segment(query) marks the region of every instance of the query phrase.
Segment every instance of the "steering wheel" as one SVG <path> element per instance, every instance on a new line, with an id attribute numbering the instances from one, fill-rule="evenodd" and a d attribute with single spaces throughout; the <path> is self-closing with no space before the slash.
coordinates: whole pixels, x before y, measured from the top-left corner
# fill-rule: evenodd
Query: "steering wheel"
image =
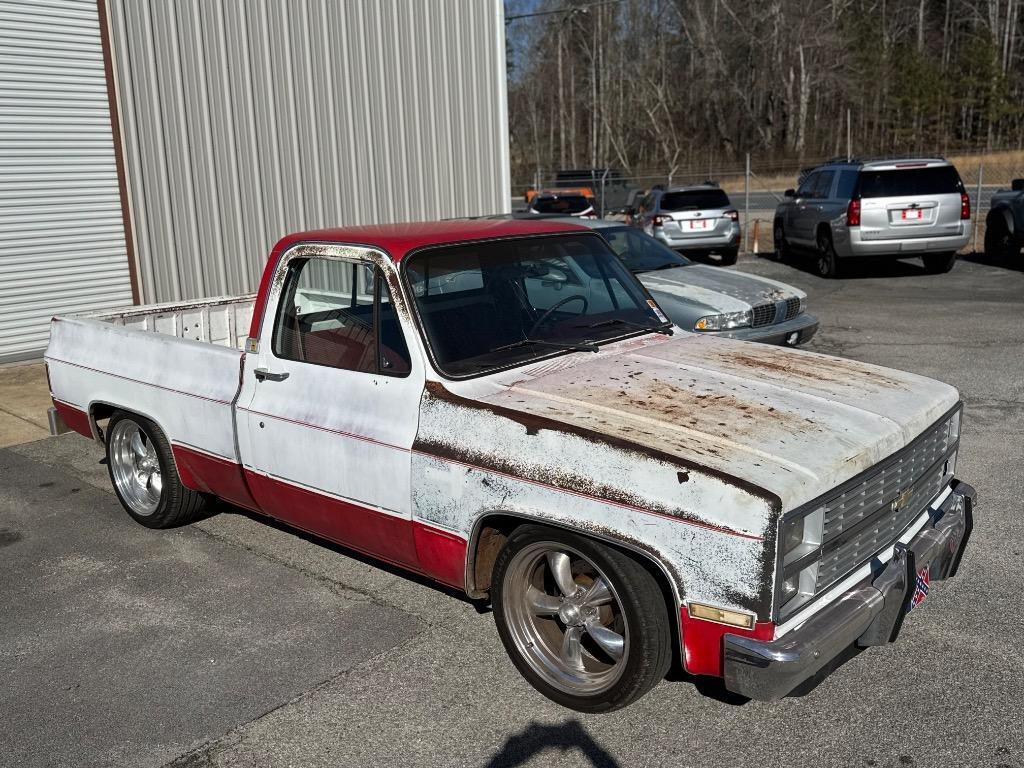
<path id="1" fill-rule="evenodd" d="M 531 327 L 527 335 L 528 338 L 533 336 L 534 333 L 557 309 L 570 302 L 575 300 L 583 302 L 583 308 L 580 314 L 585 314 L 589 306 L 588 300 L 584 295 L 576 294 L 564 298 L 546 310 Z"/>

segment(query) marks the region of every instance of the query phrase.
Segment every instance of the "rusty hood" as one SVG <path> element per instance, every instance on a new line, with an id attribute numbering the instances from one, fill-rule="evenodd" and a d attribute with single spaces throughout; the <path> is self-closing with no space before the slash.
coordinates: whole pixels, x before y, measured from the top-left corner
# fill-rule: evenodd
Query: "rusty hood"
<path id="1" fill-rule="evenodd" d="M 457 387 L 461 394 L 486 406 L 564 424 L 575 432 L 673 457 L 778 497 L 783 512 L 821 495 L 900 449 L 958 403 L 958 393 L 953 387 L 927 377 L 800 350 L 680 333 L 673 337 L 643 337 L 606 346 L 598 353 L 578 353 Z"/>

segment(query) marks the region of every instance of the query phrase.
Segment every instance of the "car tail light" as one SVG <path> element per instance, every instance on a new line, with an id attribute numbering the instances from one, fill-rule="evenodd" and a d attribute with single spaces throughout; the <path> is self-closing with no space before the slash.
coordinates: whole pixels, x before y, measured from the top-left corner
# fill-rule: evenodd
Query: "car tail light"
<path id="1" fill-rule="evenodd" d="M 739 214 L 737 210 L 727 210 L 724 215 L 733 221 L 739 221 Z"/>
<path id="2" fill-rule="evenodd" d="M 854 199 L 849 202 L 847 210 L 847 226 L 860 226 L 861 222 L 861 200 Z"/>
<path id="3" fill-rule="evenodd" d="M 666 221 L 670 220 L 670 217 L 656 215 L 652 217 L 652 225 L 657 227 L 658 226 L 662 226 Z"/>
<path id="4" fill-rule="evenodd" d="M 965 193 L 961 193 L 961 205 L 960 220 L 971 220 L 971 209 L 969 196 Z"/>

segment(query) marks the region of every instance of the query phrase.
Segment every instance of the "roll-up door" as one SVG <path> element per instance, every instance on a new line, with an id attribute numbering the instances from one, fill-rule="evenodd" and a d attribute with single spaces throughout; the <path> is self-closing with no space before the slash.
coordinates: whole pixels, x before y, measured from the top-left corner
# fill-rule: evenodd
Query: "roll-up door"
<path id="1" fill-rule="evenodd" d="M 39 356 L 47 344 L 50 317 L 56 314 L 92 311 L 132 304 L 132 297 L 96 0 L 0 0 L 0 363 Z"/>

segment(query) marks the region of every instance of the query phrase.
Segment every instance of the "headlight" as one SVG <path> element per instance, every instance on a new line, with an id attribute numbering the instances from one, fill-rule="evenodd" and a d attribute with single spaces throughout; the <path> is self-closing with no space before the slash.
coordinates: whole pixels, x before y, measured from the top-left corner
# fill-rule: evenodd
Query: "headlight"
<path id="1" fill-rule="evenodd" d="M 713 331 L 728 330 L 737 328 L 751 326 L 752 314 L 751 310 L 705 316 L 699 319 L 694 326 L 694 331 Z"/>
<path id="2" fill-rule="evenodd" d="M 799 298 L 799 315 L 805 312 L 807 308 L 807 300 L 806 296 Z"/>
<path id="3" fill-rule="evenodd" d="M 810 562 L 802 562 L 809 556 L 819 552 L 822 540 L 824 507 L 820 507 L 808 514 L 787 520 L 783 523 L 780 533 L 780 564 L 783 574 L 780 590 L 779 603 L 786 615 L 791 613 L 813 597 L 816 591 L 817 574 L 820 557 L 816 557 Z"/>

